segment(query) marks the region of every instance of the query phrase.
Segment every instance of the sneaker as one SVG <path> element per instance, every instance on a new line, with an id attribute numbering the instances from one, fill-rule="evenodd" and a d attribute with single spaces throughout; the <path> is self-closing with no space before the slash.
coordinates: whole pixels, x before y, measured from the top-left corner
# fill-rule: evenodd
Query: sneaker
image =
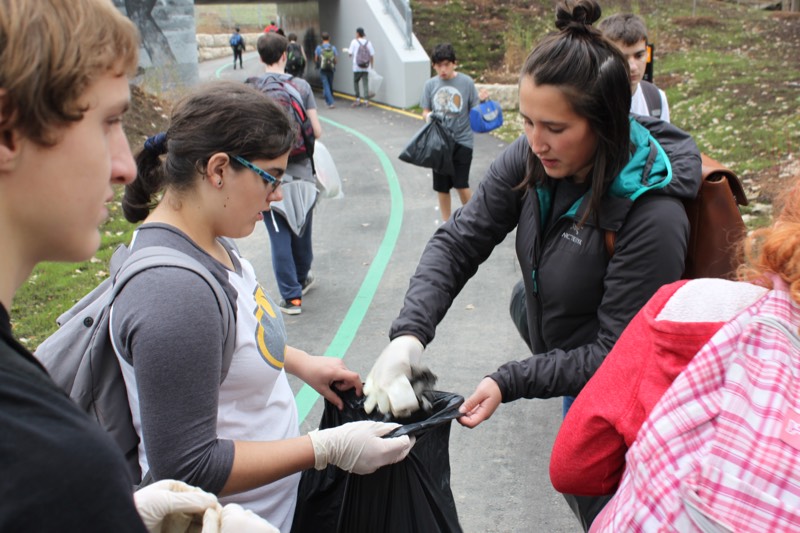
<path id="1" fill-rule="evenodd" d="M 361 104 L 359 100 L 355 100 L 351 105 L 351 107 L 356 108 L 354 107 L 359 107 Z"/>
<path id="2" fill-rule="evenodd" d="M 361 104 L 362 107 L 369 107 L 369 101 L 363 101 Z"/>
<path id="3" fill-rule="evenodd" d="M 297 315 L 301 314 L 301 298 L 296 298 L 288 301 L 282 300 L 280 301 L 279 306 L 280 310 L 285 314 L 290 315 Z"/>
<path id="4" fill-rule="evenodd" d="M 335 104 L 329 104 L 327 105 L 328 109 L 334 109 L 336 107 Z"/>
<path id="5" fill-rule="evenodd" d="M 306 295 L 307 292 L 314 286 L 315 282 L 315 278 L 313 274 L 309 270 L 306 280 L 302 284 L 302 295 Z"/>

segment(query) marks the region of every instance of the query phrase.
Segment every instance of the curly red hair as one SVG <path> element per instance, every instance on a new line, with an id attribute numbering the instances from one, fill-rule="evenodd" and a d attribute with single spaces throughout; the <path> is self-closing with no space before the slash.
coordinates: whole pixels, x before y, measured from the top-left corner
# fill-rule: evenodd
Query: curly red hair
<path id="1" fill-rule="evenodd" d="M 800 176 L 791 189 L 781 198 L 782 209 L 771 225 L 751 232 L 743 243 L 745 262 L 737 271 L 738 278 L 772 288 L 773 284 L 770 274 L 777 275 L 788 285 L 792 299 L 800 305 Z"/>

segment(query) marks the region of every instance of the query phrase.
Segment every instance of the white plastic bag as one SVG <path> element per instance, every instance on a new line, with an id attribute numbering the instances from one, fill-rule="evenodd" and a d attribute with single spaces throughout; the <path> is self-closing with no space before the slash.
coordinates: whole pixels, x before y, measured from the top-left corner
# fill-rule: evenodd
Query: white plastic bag
<path id="1" fill-rule="evenodd" d="M 371 98 L 375 97 L 381 87 L 383 81 L 383 77 L 379 74 L 371 67 L 368 72 L 369 96 Z"/>
<path id="2" fill-rule="evenodd" d="M 314 145 L 314 153 L 313 157 L 316 174 L 316 183 L 321 198 L 341 198 L 344 196 L 340 177 L 333 158 L 325 145 L 321 141 L 316 141 Z"/>

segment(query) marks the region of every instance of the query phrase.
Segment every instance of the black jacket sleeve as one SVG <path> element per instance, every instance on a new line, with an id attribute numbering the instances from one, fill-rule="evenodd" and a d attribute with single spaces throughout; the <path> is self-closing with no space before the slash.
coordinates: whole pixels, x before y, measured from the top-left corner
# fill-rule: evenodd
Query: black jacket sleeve
<path id="1" fill-rule="evenodd" d="M 513 189 L 524 179 L 528 149 L 526 138 L 522 135 L 495 159 L 472 199 L 439 228 L 425 247 L 414 275 L 410 281 L 401 312 L 391 326 L 390 339 L 406 334 L 412 334 L 426 346 L 434 337 L 436 327 L 444 317 L 455 297 L 497 246 L 516 228 L 519 218 L 520 204 L 524 191 Z"/>
<path id="2" fill-rule="evenodd" d="M 643 196 L 634 203 L 624 225 L 618 233 L 614 251 L 603 280 L 604 295 L 598 311 L 599 330 L 593 342 L 568 350 L 555 349 L 543 354 L 537 354 L 524 360 L 506 363 L 490 376 L 497 382 L 502 392 L 504 403 L 520 398 L 545 398 L 568 395 L 576 396 L 598 368 L 629 322 L 638 311 L 661 286 L 679 279 L 683 272 L 689 233 L 689 224 L 681 201 L 670 196 Z"/>

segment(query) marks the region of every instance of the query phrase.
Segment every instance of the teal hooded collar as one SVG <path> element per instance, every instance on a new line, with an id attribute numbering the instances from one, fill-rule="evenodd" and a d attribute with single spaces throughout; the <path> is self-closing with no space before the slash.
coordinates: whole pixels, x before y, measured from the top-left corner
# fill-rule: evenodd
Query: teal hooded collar
<path id="1" fill-rule="evenodd" d="M 648 191 L 665 188 L 673 179 L 672 167 L 669 159 L 663 148 L 651 134 L 649 130 L 643 126 L 631 116 L 630 121 L 631 159 L 611 183 L 601 205 L 601 220 L 599 226 L 614 230 L 618 229 L 632 202 Z M 548 217 L 552 201 L 550 189 L 544 186 L 536 186 L 540 212 L 540 219 L 543 228 Z M 583 213 L 588 207 L 591 194 L 591 188 L 582 197 L 577 200 L 561 218 L 581 219 Z M 623 204 L 628 206 L 621 214 L 618 205 Z"/>

